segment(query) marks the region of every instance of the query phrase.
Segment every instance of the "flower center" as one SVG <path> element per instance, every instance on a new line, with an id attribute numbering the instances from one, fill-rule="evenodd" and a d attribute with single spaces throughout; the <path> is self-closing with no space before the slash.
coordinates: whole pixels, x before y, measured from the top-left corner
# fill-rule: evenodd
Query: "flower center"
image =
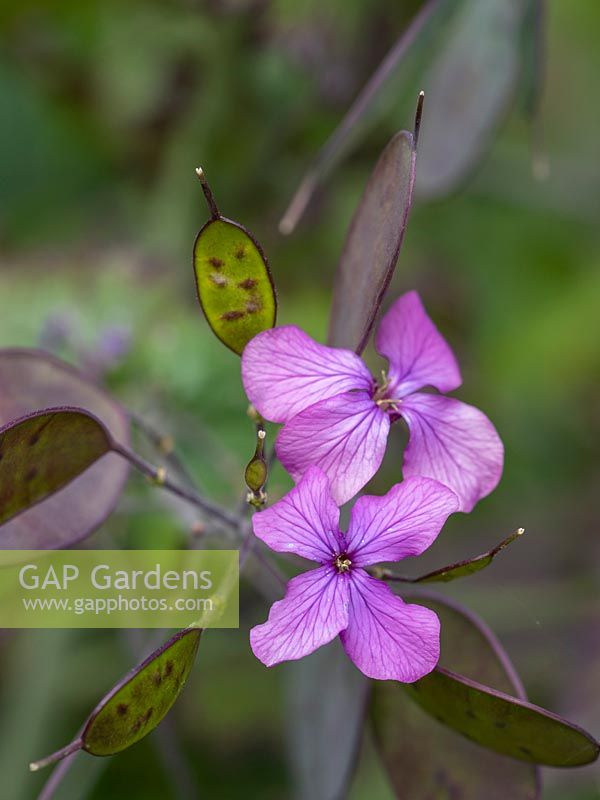
<path id="1" fill-rule="evenodd" d="M 341 553 L 335 558 L 334 565 L 339 574 L 344 573 L 349 571 L 351 567 L 352 562 L 345 553 Z"/>
<path id="2" fill-rule="evenodd" d="M 394 414 L 399 414 L 399 410 L 398 406 L 401 404 L 401 400 L 397 398 L 389 397 L 387 392 L 390 388 L 390 382 L 385 371 L 382 369 L 382 380 L 380 384 L 376 384 L 376 386 L 373 398 L 376 404 L 391 415 Z"/>

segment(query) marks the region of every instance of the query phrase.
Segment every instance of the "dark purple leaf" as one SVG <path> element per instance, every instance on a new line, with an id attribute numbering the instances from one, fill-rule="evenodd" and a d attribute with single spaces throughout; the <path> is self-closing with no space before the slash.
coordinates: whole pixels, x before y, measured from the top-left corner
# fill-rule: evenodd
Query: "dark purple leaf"
<path id="1" fill-rule="evenodd" d="M 329 345 L 351 349 L 359 353 L 364 349 L 378 310 L 395 268 L 403 238 L 411 205 L 415 177 L 416 157 L 414 136 L 404 130 L 394 136 L 383 152 L 368 182 L 350 226 L 337 271 L 328 341 Z"/>
<path id="2" fill-rule="evenodd" d="M 288 741 L 298 800 L 337 800 L 348 795 L 347 791 L 356 766 L 357 752 L 361 742 L 369 683 L 348 658 L 338 639 L 305 658 L 288 665 L 287 703 Z"/>
<path id="3" fill-rule="evenodd" d="M 0 549 L 51 549 L 69 546 L 89 535 L 107 518 L 114 508 L 123 488 L 128 472 L 128 464 L 116 454 L 109 453 L 73 481 L 42 502 L 20 514 L 0 527 Z M 117 403 L 79 371 L 43 352 L 17 349 L 0 351 L 0 426 L 40 409 L 63 406 L 82 407 L 99 419 L 110 432 L 112 438 L 125 446 L 129 440 L 129 427 L 126 413 Z"/>
<path id="4" fill-rule="evenodd" d="M 413 702 L 400 684 L 388 682 L 373 685 L 372 714 L 378 748 L 397 796 L 403 800 L 427 800 L 431 797 L 459 797 L 463 800 L 536 800 L 540 792 L 538 769 L 533 765 L 515 761 L 488 751 L 463 738 L 429 715 Z M 523 687 L 502 647 L 493 634 L 478 618 L 456 604 L 428 595 L 410 597 L 410 601 L 426 605 L 436 611 L 442 623 L 441 666 L 453 669 L 505 692 L 525 698 Z"/>
<path id="5" fill-rule="evenodd" d="M 154 729 L 166 715 L 176 701 L 188 678 L 196 657 L 202 630 L 198 628 L 188 628 L 176 634 L 135 668 L 109 691 L 96 707 L 84 724 L 80 735 L 70 744 L 53 754 L 30 765 L 31 771 L 36 771 L 82 749 L 93 755 L 104 756 L 116 754 L 138 742 Z"/>

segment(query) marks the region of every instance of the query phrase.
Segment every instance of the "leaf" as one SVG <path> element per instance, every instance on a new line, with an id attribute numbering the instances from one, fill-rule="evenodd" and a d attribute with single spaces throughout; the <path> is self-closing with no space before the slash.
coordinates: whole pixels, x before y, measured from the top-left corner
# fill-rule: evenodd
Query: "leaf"
<path id="1" fill-rule="evenodd" d="M 247 230 L 239 224 L 221 216 L 204 179 L 203 172 L 198 170 L 213 217 L 199 232 L 194 245 L 194 266 L 198 297 L 207 320 L 215 335 L 228 347 L 240 355 L 248 341 L 261 332 L 275 325 L 277 308 L 275 291 L 266 258 L 259 244 Z"/>
<path id="2" fill-rule="evenodd" d="M 511 100 L 519 73 L 521 60 L 521 31 L 528 0 L 464 0 L 452 20 L 450 33 L 423 82 L 428 100 L 420 146 L 420 161 L 417 195 L 429 198 L 442 196 L 453 190 L 480 159 L 489 146 L 498 123 Z"/>
<path id="3" fill-rule="evenodd" d="M 55 753 L 30 765 L 31 771 L 36 771 L 81 749 L 95 756 L 107 756 L 121 752 L 139 741 L 152 731 L 166 715 L 176 701 L 188 678 L 196 657 L 202 630 L 198 628 L 188 628 L 177 633 L 120 681 L 99 703 L 84 724 L 81 734 L 70 744 Z"/>
<path id="4" fill-rule="evenodd" d="M 489 566 L 498 554 L 526 532 L 521 527 L 491 550 L 481 555 L 440 568 L 417 578 L 408 578 L 397 576 L 386 570 L 382 570 L 382 577 L 387 580 L 397 580 L 410 583 L 420 583 L 449 582 L 459 578 L 471 575 Z"/>
<path id="5" fill-rule="evenodd" d="M 392 784 L 401 800 L 427 800 L 431 797 L 459 797 L 463 800 L 534 800 L 540 793 L 538 770 L 531 764 L 514 761 L 481 748 L 442 725 L 413 702 L 400 684 L 376 682 L 372 691 L 372 716 L 378 748 Z M 441 619 L 441 666 L 452 669 L 496 688 L 524 699 L 524 691 L 521 683 L 498 640 L 482 621 L 455 603 L 430 595 L 420 595 L 405 599 L 431 607 Z"/>
<path id="6" fill-rule="evenodd" d="M 415 138 L 409 132 L 401 131 L 394 136 L 381 155 L 367 184 L 350 226 L 337 270 L 328 341 L 329 345 L 353 349 L 359 354 L 364 349 L 378 310 L 395 268 L 403 238 L 411 205 L 415 177 L 416 157 Z"/>
<path id="7" fill-rule="evenodd" d="M 0 524 L 9 520 L 24 510 L 35 505 L 66 485 L 111 449 L 110 436 L 100 421 L 79 409 L 47 409 L 30 415 L 0 428 Z"/>
<path id="8" fill-rule="evenodd" d="M 51 496 L 19 514 L 0 527 L 0 548 L 5 549 L 51 549 L 69 546 L 91 534 L 111 513 L 119 498 L 128 474 L 128 464 L 117 455 L 110 453 L 94 463 L 82 474 Z M 82 407 L 99 420 L 110 432 L 112 439 L 125 445 L 129 442 L 129 424 L 126 414 L 120 405 L 79 371 L 43 352 L 19 349 L 0 350 L 0 426 L 41 409 L 60 407 Z"/>
<path id="9" fill-rule="evenodd" d="M 356 766 L 357 754 L 361 741 L 369 682 L 355 667 L 345 653 L 338 639 L 309 656 L 287 666 L 287 727 L 289 751 L 294 773 L 298 800 L 337 800 L 345 796 Z"/>

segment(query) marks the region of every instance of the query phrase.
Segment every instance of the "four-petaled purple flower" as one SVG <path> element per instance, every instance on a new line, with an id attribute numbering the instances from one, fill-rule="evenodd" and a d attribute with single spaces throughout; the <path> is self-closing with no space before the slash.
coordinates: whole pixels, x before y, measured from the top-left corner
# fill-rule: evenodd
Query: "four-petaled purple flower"
<path id="1" fill-rule="evenodd" d="M 389 361 L 389 371 L 378 386 L 363 361 L 352 351 L 321 346 L 296 326 L 284 326 L 262 332 L 247 344 L 242 357 L 242 379 L 249 399 L 266 420 L 284 423 L 277 440 L 277 456 L 296 482 L 311 465 L 319 466 L 330 478 L 332 495 L 340 505 L 354 496 L 376 472 L 384 456 L 390 425 L 401 417 L 408 425 L 410 436 L 404 455 L 403 476 L 429 476 L 450 487 L 458 495 L 461 511 L 470 511 L 478 500 L 490 493 L 500 480 L 503 464 L 503 445 L 492 423 L 476 408 L 440 394 L 422 393 L 416 391 L 429 385 L 444 393 L 455 390 L 463 382 L 453 353 L 425 311 L 416 291 L 400 296 L 381 321 L 376 338 L 376 350 Z"/>
<path id="2" fill-rule="evenodd" d="M 458 499 L 454 492 L 433 479 L 413 477 L 395 486 L 384 496 L 363 496 L 354 504 L 347 534 L 339 531 L 339 510 L 331 495 L 328 477 L 318 467 L 311 467 L 293 490 L 268 509 L 253 516 L 254 533 L 274 551 L 293 553 L 319 563 L 319 567 L 290 579 L 284 598 L 272 606 L 267 622 L 252 629 L 250 635 L 253 652 L 267 666 L 304 657 L 339 635 L 347 654 L 364 674 L 375 679 L 414 682 L 431 671 L 439 660 L 439 620 L 434 612 L 425 607 L 405 603 L 385 584 L 369 575 L 364 568 L 381 561 L 396 561 L 423 553 L 436 538 L 448 516 L 458 510 Z"/>

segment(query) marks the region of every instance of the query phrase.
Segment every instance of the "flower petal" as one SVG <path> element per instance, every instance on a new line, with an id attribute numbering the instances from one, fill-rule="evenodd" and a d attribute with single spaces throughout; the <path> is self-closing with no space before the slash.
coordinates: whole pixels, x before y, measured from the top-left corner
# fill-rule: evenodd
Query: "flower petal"
<path id="1" fill-rule="evenodd" d="M 367 392 L 349 392 L 317 403 L 294 417 L 280 430 L 276 447 L 279 459 L 295 480 L 299 479 L 310 465 L 316 465 L 329 477 L 332 497 L 340 505 L 352 498 L 376 472 L 380 465 L 384 455 L 390 424 L 388 415 L 381 410 Z"/>
<path id="2" fill-rule="evenodd" d="M 383 583 L 369 576 L 361 569 L 350 571 L 350 601 L 348 626 L 340 635 L 345 650 L 357 667 L 368 677 L 380 680 L 394 680 L 411 683 L 429 673 L 438 663 L 440 652 L 440 624 L 437 615 L 429 609 L 418 605 L 407 604 Z"/>
<path id="3" fill-rule="evenodd" d="M 292 326 L 282 326 L 262 332 L 251 340 L 245 348 L 242 357 L 242 379 L 248 398 L 265 418 L 274 422 L 285 422 L 301 411 L 319 401 L 353 389 L 369 389 L 373 383 L 372 376 L 363 361 L 354 353 L 348 350 L 327 347 L 319 344 L 299 328 Z"/>
<path id="4" fill-rule="evenodd" d="M 382 319 L 376 335 L 376 349 L 380 354 L 388 359 L 390 364 L 388 376 L 390 382 L 389 397 L 400 398 L 425 386 L 430 385 L 443 392 L 452 391 L 462 384 L 462 380 L 459 368 L 451 349 L 427 314 L 417 292 L 411 291 L 399 297 Z"/>
<path id="5" fill-rule="evenodd" d="M 282 661 L 302 658 L 332 640 L 348 623 L 348 581 L 346 576 L 340 576 L 332 565 L 326 565 L 297 576 L 288 583 L 286 594 L 282 600 L 275 602 L 271 608 L 267 622 L 253 628 L 250 633 L 250 641 L 254 655 L 268 667 Z"/>
<path id="6" fill-rule="evenodd" d="M 458 510 L 458 498 L 454 492 L 437 481 L 427 478 L 411 477 L 396 485 L 384 496 L 364 496 L 358 499 L 352 510 L 346 545 L 354 566 L 365 566 L 383 561 L 398 561 L 407 557 L 419 555 L 431 545 L 439 533 L 449 515 Z"/>
<path id="7" fill-rule="evenodd" d="M 450 487 L 459 497 L 461 511 L 469 512 L 482 497 L 490 493 L 497 485 L 502 474 L 504 449 L 497 432 L 487 417 L 478 409 L 454 399 L 435 395 L 417 393 L 405 398 L 400 406 L 400 411 L 407 423 L 410 431 L 409 444 L 404 453 L 404 476 L 418 475 L 431 477 Z"/>
<path id="8" fill-rule="evenodd" d="M 253 516 L 253 532 L 274 551 L 294 553 L 308 559 L 321 562 L 330 561 L 335 553 L 339 551 L 339 510 L 331 496 L 328 477 L 317 467 L 310 467 L 296 487 L 272 506 Z"/>

